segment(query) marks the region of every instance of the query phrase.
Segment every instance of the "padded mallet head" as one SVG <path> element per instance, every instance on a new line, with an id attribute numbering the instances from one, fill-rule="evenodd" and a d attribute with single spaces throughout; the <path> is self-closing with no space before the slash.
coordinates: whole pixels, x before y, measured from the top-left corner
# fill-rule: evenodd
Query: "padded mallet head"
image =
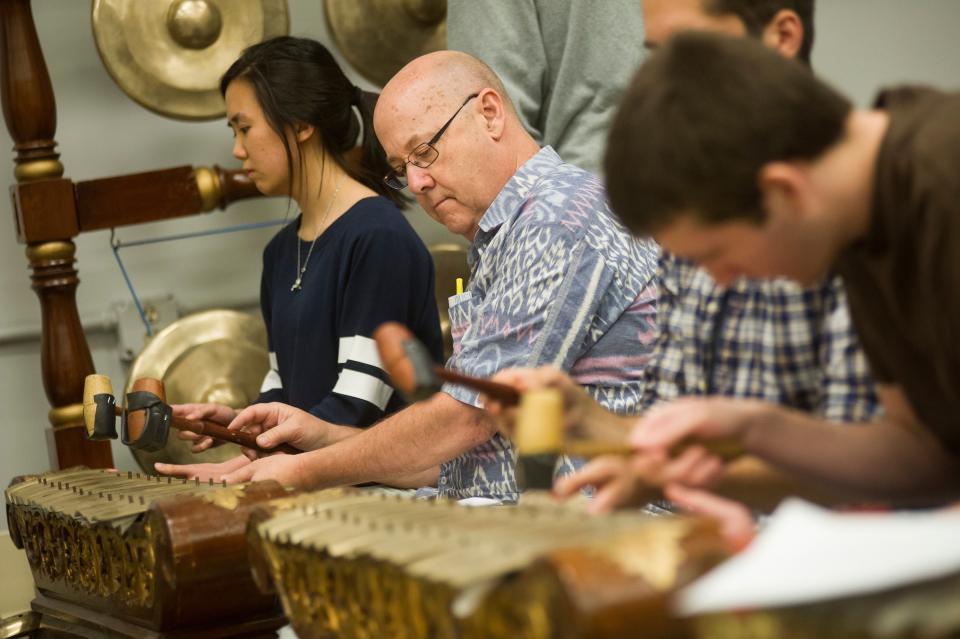
<path id="1" fill-rule="evenodd" d="M 108 440 L 117 438 L 116 421 L 116 403 L 109 377 L 103 375 L 91 374 L 85 378 L 83 397 L 83 413 L 85 429 L 89 440 L 100 441 Z"/>
<path id="2" fill-rule="evenodd" d="M 121 439 L 123 443 L 133 448 L 149 451 L 156 451 L 164 448 L 168 436 L 172 417 L 172 410 L 165 402 L 165 391 L 162 381 L 151 378 L 140 378 L 133 383 L 131 392 L 126 395 L 126 405 L 121 423 Z"/>
<path id="3" fill-rule="evenodd" d="M 441 383 L 434 371 L 434 363 L 427 348 L 415 338 L 405 326 L 395 322 L 388 322 L 377 328 L 373 335 L 383 367 L 390 377 L 395 387 L 411 402 L 425 400 L 441 389 Z"/>
<path id="4" fill-rule="evenodd" d="M 552 486 L 554 469 L 564 443 L 563 420 L 563 400 L 559 390 L 551 388 L 545 388 L 522 392 L 518 410 L 515 430 L 512 438 L 517 450 L 517 481 L 521 490 L 532 489 L 550 490 Z"/>

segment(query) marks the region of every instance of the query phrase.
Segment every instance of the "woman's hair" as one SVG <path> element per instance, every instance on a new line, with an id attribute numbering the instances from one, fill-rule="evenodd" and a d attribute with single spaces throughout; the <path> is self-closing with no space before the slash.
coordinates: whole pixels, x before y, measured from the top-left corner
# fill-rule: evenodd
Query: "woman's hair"
<path id="1" fill-rule="evenodd" d="M 373 110 L 377 96 L 363 92 L 348 79 L 326 47 L 311 39 L 282 36 L 248 47 L 221 78 L 220 89 L 222 96 L 232 81 L 242 79 L 250 84 L 269 125 L 280 136 L 286 152 L 291 193 L 293 176 L 293 156 L 287 134 L 299 124 L 311 125 L 318 131 L 324 150 L 350 176 L 400 207 L 407 205 L 406 196 L 384 184 L 382 177 L 391 170 L 382 147 L 375 135 L 372 122 Z M 359 167 L 346 162 L 345 155 L 353 146 L 362 126 L 362 152 Z M 358 123 L 352 107 L 356 107 L 362 120 Z M 302 166 L 302 154 L 298 154 Z"/>

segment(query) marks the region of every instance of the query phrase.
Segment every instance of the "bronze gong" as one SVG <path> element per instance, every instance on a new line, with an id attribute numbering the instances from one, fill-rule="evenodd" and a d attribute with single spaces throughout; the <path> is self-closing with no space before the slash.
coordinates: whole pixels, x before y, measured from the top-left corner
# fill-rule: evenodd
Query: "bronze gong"
<path id="1" fill-rule="evenodd" d="M 167 404 L 218 402 L 238 409 L 249 405 L 258 395 L 261 384 L 269 368 L 266 329 L 259 316 L 228 310 L 212 310 L 185 316 L 155 335 L 134 362 L 129 373 L 126 392 L 130 392 L 132 380 L 148 377 L 161 380 L 165 386 Z M 223 444 L 198 454 L 191 452 L 191 443 L 170 434 L 162 451 L 148 452 L 131 448 L 131 452 L 143 470 L 154 474 L 153 464 L 157 462 L 184 463 L 221 462 L 241 454 L 239 447 L 233 444 Z"/>
<path id="2" fill-rule="evenodd" d="M 328 28 L 337 46 L 351 66 L 375 85 L 382 86 L 408 62 L 421 55 L 447 48 L 446 0 L 325 0 L 324 5 Z"/>
<path id="3" fill-rule="evenodd" d="M 160 115 L 183 120 L 208 120 L 222 117 L 226 109 L 218 88 L 221 76 L 246 47 L 289 32 L 289 19 L 285 0 L 94 0 L 92 12 L 93 31 L 98 51 L 107 70 L 122 90 L 136 102 Z"/>

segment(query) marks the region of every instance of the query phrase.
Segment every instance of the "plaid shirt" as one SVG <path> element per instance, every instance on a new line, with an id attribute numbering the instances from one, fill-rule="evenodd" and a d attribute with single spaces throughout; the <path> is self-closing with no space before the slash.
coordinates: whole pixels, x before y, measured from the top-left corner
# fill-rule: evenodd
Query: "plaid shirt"
<path id="1" fill-rule="evenodd" d="M 849 422 L 868 421 L 879 414 L 880 408 L 866 360 L 859 346 L 849 316 L 841 281 L 836 277 L 817 287 L 805 289 L 785 280 L 759 281 L 739 280 L 728 288 L 719 288 L 705 271 L 662 251 L 658 269 L 660 288 L 658 315 L 659 335 L 652 360 L 645 374 L 644 408 L 683 395 L 718 395 L 761 399 L 820 415 L 829 420 Z"/>

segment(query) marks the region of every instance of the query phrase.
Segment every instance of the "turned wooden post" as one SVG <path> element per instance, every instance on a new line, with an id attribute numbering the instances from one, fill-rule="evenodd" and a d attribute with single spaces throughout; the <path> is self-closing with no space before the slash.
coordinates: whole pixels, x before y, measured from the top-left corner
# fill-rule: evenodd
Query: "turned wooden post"
<path id="1" fill-rule="evenodd" d="M 49 414 L 60 468 L 80 464 L 95 468 L 112 466 L 109 443 L 84 441 L 82 406 L 84 377 L 95 372 L 76 306 L 77 274 L 73 238 L 83 232 L 174 218 L 226 207 L 232 201 L 261 196 L 247 174 L 239 170 L 186 166 L 76 182 L 62 177 L 64 171 L 55 148 L 56 114 L 54 96 L 32 17 L 29 0 L 0 0 L 0 88 L 5 121 L 14 143 L 16 184 L 10 187 L 18 241 L 27 245 L 27 255 L 32 271 L 32 286 L 40 299 L 42 315 L 42 372 L 45 391 L 53 407 Z"/>
<path id="2" fill-rule="evenodd" d="M 62 178 L 63 167 L 55 150 L 56 113 L 53 90 L 39 43 L 28 0 L 0 0 L 0 84 L 4 117 L 14 143 L 16 184 L 11 188 L 15 211 L 26 209 L 43 211 L 43 232 L 32 235 L 24 232 L 21 216 L 17 215 L 18 236 L 28 243 L 26 252 L 32 271 L 32 287 L 40 299 L 42 316 L 42 378 L 47 397 L 53 407 L 49 414 L 59 467 L 81 464 L 94 468 L 113 466 L 109 443 L 87 441 L 83 438 L 82 397 L 84 378 L 94 372 L 91 355 L 79 320 L 75 293 L 78 282 L 72 238 L 79 233 L 72 182 Z"/>

